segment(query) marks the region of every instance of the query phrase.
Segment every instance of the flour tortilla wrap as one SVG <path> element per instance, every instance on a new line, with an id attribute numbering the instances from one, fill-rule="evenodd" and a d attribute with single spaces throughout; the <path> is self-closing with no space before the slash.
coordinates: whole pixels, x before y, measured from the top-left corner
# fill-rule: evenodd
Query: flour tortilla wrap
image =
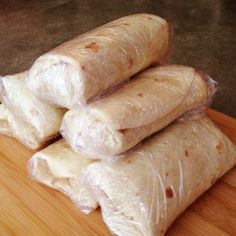
<path id="1" fill-rule="evenodd" d="M 39 143 L 39 139 L 35 136 L 34 131 L 31 126 L 23 121 L 20 120 L 15 118 L 15 117 L 5 106 L 1 104 L 1 107 L 3 107 L 5 119 L 0 120 L 0 134 L 10 136 L 15 138 L 29 148 L 34 149 L 39 147 L 43 143 Z"/>
<path id="2" fill-rule="evenodd" d="M 89 105 L 82 110 L 78 109 L 73 109 L 67 112 L 62 123 L 61 132 L 64 137 L 70 144 L 75 151 L 84 153 L 86 157 L 95 156 L 98 158 L 105 159 L 113 155 L 120 154 L 133 147 L 145 138 L 160 130 L 179 117 L 190 110 L 204 108 L 209 102 L 214 91 L 214 82 L 204 74 L 190 67 L 174 65 L 167 65 L 149 69 L 137 75 L 127 84 L 109 96 Z"/>
<path id="3" fill-rule="evenodd" d="M 73 151 L 71 149 L 67 143 L 62 139 L 42 150 L 33 155 L 33 157 L 29 160 L 28 167 L 30 173 L 33 178 L 39 182 L 44 184 L 50 187 L 58 190 L 62 192 L 71 198 L 80 208 L 84 213 L 88 213 L 97 207 L 97 201 L 94 200 L 93 195 L 90 195 L 88 191 L 84 187 L 83 195 L 80 194 L 80 198 L 78 198 L 78 191 L 80 187 L 77 182 L 74 182 L 74 179 L 79 177 L 82 169 L 91 163 L 92 161 L 82 157 Z"/>
<path id="4" fill-rule="evenodd" d="M 5 124 L 8 124 L 8 128 L 12 131 L 9 133 L 29 148 L 35 149 L 43 145 L 47 141 L 53 137 L 59 135 L 59 130 L 63 115 L 64 115 L 65 111 L 61 109 L 56 108 L 46 103 L 38 98 L 30 91 L 26 85 L 25 80 L 26 75 L 27 77 L 27 72 L 19 73 L 19 74 L 1 77 L 0 82 L 0 98 L 4 107 L 4 112 L 0 112 L 5 114 Z M 0 131 L 3 134 L 8 134 L 6 133 Z"/>
<path id="5" fill-rule="evenodd" d="M 122 81 L 126 80 L 133 75 L 154 63 L 161 62 L 169 51 L 170 33 L 169 27 L 166 21 L 160 17 L 148 14 L 137 14 L 121 18 L 75 38 L 59 46 L 37 59 L 30 70 L 27 82 L 30 89 L 39 97 L 52 104 L 68 108 L 70 108 L 86 103 L 95 96 L 102 93 L 107 89 Z"/>
<path id="6" fill-rule="evenodd" d="M 149 139 L 144 145 L 125 158 L 116 162 L 110 163 L 100 162 L 91 164 L 85 168 L 80 180 L 86 187 L 90 186 L 102 209 L 103 219 L 109 228 L 115 235 L 124 236 L 157 236 L 164 235 L 167 229 L 174 220 L 179 215 L 194 201 L 205 191 L 213 185 L 215 181 L 223 175 L 236 164 L 236 147 L 206 116 L 197 120 L 174 124 L 158 134 Z"/>

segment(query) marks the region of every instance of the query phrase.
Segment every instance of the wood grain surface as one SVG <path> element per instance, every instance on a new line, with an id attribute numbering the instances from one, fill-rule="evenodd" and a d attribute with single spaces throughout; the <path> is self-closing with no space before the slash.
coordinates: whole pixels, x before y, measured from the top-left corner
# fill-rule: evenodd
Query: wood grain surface
<path id="1" fill-rule="evenodd" d="M 97 235 L 102 236 L 111 235 L 102 220 L 100 210 L 97 210 L 88 216 L 81 213 L 71 201 L 61 193 L 32 181 L 28 174 L 26 165 L 28 160 L 32 155 L 34 151 L 29 150 L 13 139 L 8 137 L 0 136 L 0 197 L 1 201 L 0 206 L 0 236 L 17 235 L 23 236 L 34 235 L 64 235 L 93 236 Z M 222 178 L 209 190 L 204 194 L 181 215 L 170 228 L 167 233 L 168 236 L 206 236 L 210 235 L 221 236 L 236 235 L 236 167 Z M 236 120 L 223 114 L 209 109 L 208 114 L 229 137 L 236 144 Z"/>

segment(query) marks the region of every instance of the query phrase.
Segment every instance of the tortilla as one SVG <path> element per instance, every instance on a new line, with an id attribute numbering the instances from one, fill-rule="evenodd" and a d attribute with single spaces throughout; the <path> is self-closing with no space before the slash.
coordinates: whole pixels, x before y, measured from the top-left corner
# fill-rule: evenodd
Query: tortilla
<path id="1" fill-rule="evenodd" d="M 174 124 L 154 136 L 145 142 L 143 146 L 119 161 L 110 163 L 100 162 L 91 164 L 85 168 L 78 182 L 81 186 L 90 186 L 90 190 L 97 199 L 102 209 L 103 219 L 113 234 L 121 236 L 158 236 L 163 235 L 174 220 L 179 215 L 205 191 L 213 185 L 217 179 L 223 175 L 236 164 L 236 147 L 206 116 L 197 120 Z"/>
<path id="2" fill-rule="evenodd" d="M 51 104 L 71 109 L 72 107 L 79 106 L 86 103 L 96 96 L 120 82 L 128 79 L 133 75 L 154 63 L 161 63 L 167 55 L 170 45 L 170 32 L 169 27 L 166 21 L 158 16 L 147 14 L 135 14 L 116 20 L 75 38 L 57 47 L 36 60 L 29 72 L 29 76 L 26 81 L 29 87 L 37 96 Z"/>
<path id="3" fill-rule="evenodd" d="M 5 132 L 0 128 L 0 134 L 10 135 L 18 139 L 18 140 L 29 148 L 34 149 L 38 148 L 48 141 L 50 139 L 59 135 L 59 130 L 60 126 L 65 110 L 56 108 L 46 103 L 35 96 L 27 87 L 25 83 L 25 77 L 27 76 L 27 72 L 23 72 L 18 74 L 1 77 L 0 82 L 0 98 L 2 102 L 1 107 L 4 108 L 4 118 L 4 123 L 2 122 L 0 123 L 1 127 L 6 125 L 9 132 Z"/>
<path id="4" fill-rule="evenodd" d="M 202 111 L 209 103 L 215 90 L 215 83 L 206 75 L 190 67 L 174 65 L 165 65 L 167 66 L 155 67 L 147 70 L 137 75 L 127 84 L 112 94 L 94 103 L 90 104 L 82 109 L 72 109 L 65 114 L 62 124 L 61 133 L 75 151 L 82 153 L 87 157 L 96 156 L 97 158 L 106 159 L 112 156 L 120 154 L 132 148 L 145 138 L 160 130 L 185 113 L 193 110 Z"/>
<path id="5" fill-rule="evenodd" d="M 81 193 L 79 198 L 78 193 L 80 187 L 78 183 L 73 181 L 75 178 L 79 178 L 82 169 L 91 163 L 92 161 L 85 158 L 72 151 L 68 144 L 62 139 L 42 150 L 33 155 L 33 157 L 29 160 L 28 167 L 30 173 L 33 178 L 39 182 L 44 184 L 50 187 L 58 190 L 70 197 L 79 207 L 84 213 L 88 213 L 97 207 L 97 203 L 85 188 L 84 187 L 83 196 Z"/>

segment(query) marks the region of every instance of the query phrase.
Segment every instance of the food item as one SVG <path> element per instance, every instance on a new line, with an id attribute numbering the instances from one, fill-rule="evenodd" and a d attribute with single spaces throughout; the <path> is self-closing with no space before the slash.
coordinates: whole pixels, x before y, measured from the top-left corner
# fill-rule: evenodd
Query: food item
<path id="1" fill-rule="evenodd" d="M 0 117 L 1 115 L 0 130 L 0 134 L 11 135 L 17 139 L 29 148 L 35 149 L 41 146 L 50 139 L 59 135 L 59 130 L 60 126 L 65 110 L 56 108 L 35 97 L 32 93 L 27 87 L 25 83 L 25 78 L 28 72 L 24 72 L 19 74 L 1 77 L 0 82 L 0 99 L 2 103 L 1 105 Z"/>
<path id="2" fill-rule="evenodd" d="M 29 72 L 27 83 L 29 87 L 35 94 L 49 103 L 71 109 L 72 107 L 87 103 L 89 100 L 102 93 L 107 89 L 116 84 L 127 79 L 141 70 L 154 63 L 160 63 L 166 56 L 169 50 L 170 38 L 170 32 L 169 27 L 166 21 L 160 17 L 148 14 L 137 14 L 121 18 L 75 38 L 59 46 L 37 59 Z"/>
<path id="3" fill-rule="evenodd" d="M 88 213 L 97 207 L 97 203 L 85 188 L 84 189 L 84 194 L 78 198 L 78 191 L 80 187 L 78 183 L 73 181 L 75 178 L 79 178 L 81 170 L 85 167 L 92 162 L 92 161 L 82 157 L 73 151 L 71 149 L 65 141 L 62 139 L 35 154 L 30 160 L 28 164 L 29 170 L 33 178 L 39 182 L 58 190 L 64 193 L 70 197 L 80 208 L 84 213 Z"/>
<path id="4" fill-rule="evenodd" d="M 146 141 L 144 145 L 123 159 L 116 162 L 108 163 L 103 162 L 93 163 L 84 169 L 83 177 L 80 176 L 79 182 L 82 187 L 83 183 L 87 187 L 90 185 L 91 190 L 101 206 L 103 218 L 108 227 L 115 235 L 124 236 L 140 235 L 157 236 L 164 235 L 167 229 L 174 220 L 180 214 L 205 191 L 213 185 L 215 181 L 223 175 L 236 164 L 236 147 L 207 117 L 203 117 L 197 120 L 174 124 L 155 136 Z"/>
<path id="5" fill-rule="evenodd" d="M 174 65 L 167 65 L 149 69 L 137 75 L 126 85 L 109 96 L 102 99 L 95 103 L 90 104 L 82 110 L 78 109 L 72 109 L 65 114 L 62 124 L 61 132 L 64 137 L 70 144 L 74 150 L 85 154 L 86 157 L 95 156 L 104 159 L 122 153 L 138 144 L 140 141 L 163 128 L 186 112 L 198 108 L 197 112 L 208 105 L 215 90 L 215 83 L 206 75 L 190 67 Z"/>
<path id="6" fill-rule="evenodd" d="M 39 147 L 39 144 L 37 139 L 35 136 L 27 126 L 25 126 L 24 122 L 22 122 L 14 117 L 14 115 L 2 104 L 1 103 L 1 108 L 2 108 L 0 112 L 4 112 L 0 115 L 2 116 L 0 124 L 0 134 L 14 137 L 28 147 L 32 149 Z"/>

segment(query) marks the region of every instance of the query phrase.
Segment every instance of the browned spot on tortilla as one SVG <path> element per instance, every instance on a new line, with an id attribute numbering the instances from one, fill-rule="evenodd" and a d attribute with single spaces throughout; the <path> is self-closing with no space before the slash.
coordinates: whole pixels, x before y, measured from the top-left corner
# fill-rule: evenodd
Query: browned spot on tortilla
<path id="1" fill-rule="evenodd" d="M 168 172 L 164 175 L 169 176 L 169 173 Z"/>
<path id="2" fill-rule="evenodd" d="M 133 106 L 132 108 L 131 106 L 131 110 L 135 112 L 139 112 L 140 110 L 140 108 L 136 106 Z"/>
<path id="3" fill-rule="evenodd" d="M 86 49 L 90 49 L 94 51 L 94 52 L 98 52 L 99 47 L 98 46 L 96 42 L 93 42 L 85 46 Z"/>
<path id="4" fill-rule="evenodd" d="M 154 78 L 154 81 L 158 82 L 162 82 L 166 80 L 162 78 L 161 78 Z"/>
<path id="5" fill-rule="evenodd" d="M 165 233 L 164 232 L 164 230 L 161 230 L 161 234 Z"/>
<path id="6" fill-rule="evenodd" d="M 133 66 L 134 62 L 135 61 L 131 58 L 129 58 L 128 61 L 128 68 L 131 68 Z"/>
<path id="7" fill-rule="evenodd" d="M 170 159 L 170 156 L 167 154 L 165 155 L 166 159 Z"/>
<path id="8" fill-rule="evenodd" d="M 63 143 L 62 147 L 63 146 L 65 148 L 69 148 L 69 144 L 67 143 Z"/>
<path id="9" fill-rule="evenodd" d="M 128 23 L 123 23 L 123 25 L 131 25 Z"/>
<path id="10" fill-rule="evenodd" d="M 210 184 L 213 185 L 216 181 L 217 180 L 215 174 L 212 179 Z"/>
<path id="11" fill-rule="evenodd" d="M 166 197 L 169 198 L 173 198 L 173 194 L 174 196 L 173 191 L 171 187 L 167 187 L 169 188 L 166 188 Z"/>
<path id="12" fill-rule="evenodd" d="M 84 70 L 86 70 L 85 66 L 81 66 L 82 70 L 86 71 Z"/>
<path id="13" fill-rule="evenodd" d="M 132 160 L 128 159 L 127 161 L 128 163 L 132 163 Z"/>
<path id="14" fill-rule="evenodd" d="M 189 153 L 186 149 L 185 151 L 185 156 L 188 157 L 189 157 Z"/>
<path id="15" fill-rule="evenodd" d="M 118 131 L 123 134 L 125 133 L 127 129 L 119 129 Z"/>
<path id="16" fill-rule="evenodd" d="M 30 110 L 30 112 L 33 116 L 37 116 L 39 113 L 37 109 L 33 108 Z"/>
<path id="17" fill-rule="evenodd" d="M 143 93 L 139 93 L 138 96 L 143 98 Z"/>
<path id="18" fill-rule="evenodd" d="M 220 142 L 216 145 L 216 149 L 217 149 L 219 153 L 222 153 L 224 147 L 222 142 Z"/>

